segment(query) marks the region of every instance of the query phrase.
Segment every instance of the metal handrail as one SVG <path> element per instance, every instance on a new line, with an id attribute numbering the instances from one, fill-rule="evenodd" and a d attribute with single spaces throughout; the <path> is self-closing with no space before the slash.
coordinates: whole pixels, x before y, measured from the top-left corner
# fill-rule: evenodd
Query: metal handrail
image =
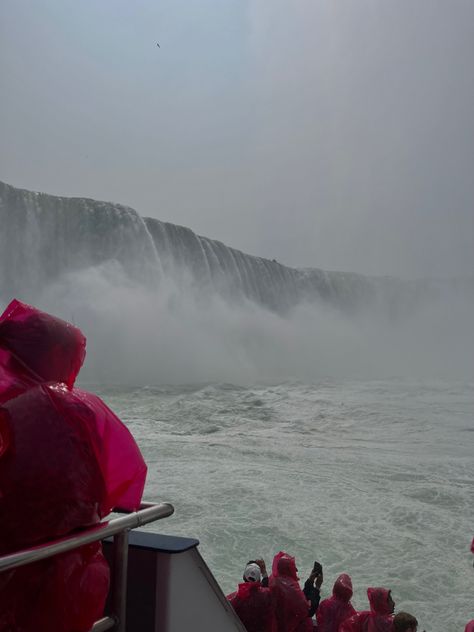
<path id="1" fill-rule="evenodd" d="M 173 514 L 175 508 L 169 503 L 154 504 L 150 503 L 142 503 L 139 510 L 109 521 L 100 523 L 83 531 L 75 533 L 47 544 L 38 545 L 15 553 L 5 555 L 0 557 L 0 572 L 2 572 L 53 556 L 105 538 L 141 526 L 150 522 L 165 518 Z"/>
<path id="2" fill-rule="evenodd" d="M 127 513 L 124 516 L 107 521 L 47 544 L 38 545 L 15 553 L 5 555 L 0 557 L 0 573 L 63 553 L 110 536 L 114 536 L 113 556 L 114 560 L 113 569 L 114 573 L 112 584 L 112 603 L 113 615 L 104 617 L 94 623 L 91 632 L 104 632 L 112 628 L 117 632 L 125 632 L 128 555 L 128 532 L 132 529 L 169 516 L 174 513 L 174 507 L 169 503 L 155 504 L 151 503 L 142 503 L 138 511 L 128 513 L 120 509 L 114 509 L 118 513 Z"/>

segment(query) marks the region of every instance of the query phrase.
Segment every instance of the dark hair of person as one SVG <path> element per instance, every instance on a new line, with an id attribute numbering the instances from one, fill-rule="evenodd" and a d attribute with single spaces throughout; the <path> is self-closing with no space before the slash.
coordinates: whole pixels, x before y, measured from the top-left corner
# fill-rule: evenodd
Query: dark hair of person
<path id="1" fill-rule="evenodd" d="M 411 628 L 415 628 L 418 624 L 417 619 L 412 615 L 408 613 L 404 612 L 400 612 L 393 618 L 393 626 L 394 632 L 404 632 Z"/>

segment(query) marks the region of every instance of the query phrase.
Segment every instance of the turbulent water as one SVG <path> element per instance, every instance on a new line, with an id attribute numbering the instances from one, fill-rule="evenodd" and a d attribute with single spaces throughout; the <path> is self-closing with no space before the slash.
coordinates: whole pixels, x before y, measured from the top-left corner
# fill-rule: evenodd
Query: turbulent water
<path id="1" fill-rule="evenodd" d="M 355 589 L 354 602 L 357 608 L 366 609 L 366 586 L 382 584 L 391 588 L 398 608 L 416 614 L 422 631 L 441 632 L 460 630 L 474 614 L 474 574 L 469 546 L 474 530 L 472 521 L 474 472 L 472 467 L 474 383 L 431 381 L 322 381 L 312 384 L 290 383 L 245 387 L 222 384 L 185 387 L 95 388 L 127 423 L 138 442 L 150 467 L 145 497 L 158 501 L 169 500 L 175 505 L 177 514 L 153 529 L 198 538 L 204 555 L 226 593 L 235 588 L 247 560 L 261 555 L 269 562 L 281 548 L 295 555 L 302 579 L 308 574 L 314 559 L 321 560 L 325 569 L 324 596 L 329 596 L 335 576 L 344 571 L 351 573 Z"/>

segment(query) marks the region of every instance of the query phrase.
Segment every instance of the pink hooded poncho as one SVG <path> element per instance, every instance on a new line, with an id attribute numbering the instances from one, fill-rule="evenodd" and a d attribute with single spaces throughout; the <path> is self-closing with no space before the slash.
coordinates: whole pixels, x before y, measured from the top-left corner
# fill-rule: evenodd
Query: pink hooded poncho
<path id="1" fill-rule="evenodd" d="M 357 613 L 350 602 L 353 593 L 351 577 L 346 574 L 341 574 L 336 580 L 333 587 L 333 595 L 329 598 L 322 601 L 319 605 L 316 615 L 318 626 L 318 632 L 338 632 L 340 624 Z"/>
<path id="2" fill-rule="evenodd" d="M 339 632 L 393 632 L 393 617 L 388 600 L 390 592 L 388 589 L 377 587 L 371 587 L 367 589 L 367 593 L 371 609 L 372 610 L 360 612 L 347 619 L 341 626 Z"/>
<path id="3" fill-rule="evenodd" d="M 269 588 L 262 587 L 261 582 L 248 582 L 239 584 L 237 591 L 227 596 L 229 601 L 248 632 L 273 632 L 274 618 L 274 606 L 272 594 Z"/>
<path id="4" fill-rule="evenodd" d="M 279 552 L 274 558 L 272 568 L 272 574 L 269 580 L 270 588 L 275 599 L 276 627 L 277 632 L 304 632 L 312 630 L 312 623 L 309 615 L 309 604 L 304 594 L 299 585 L 296 566 L 295 559 L 283 552 Z"/>
<path id="5" fill-rule="evenodd" d="M 7 307 L 0 317 L 0 401 L 4 402 L 23 392 L 28 388 L 37 384 L 47 382 L 62 382 L 70 389 L 73 385 L 85 358 L 86 339 L 79 329 L 63 320 L 14 299 Z"/>
<path id="6" fill-rule="evenodd" d="M 465 628 L 465 632 L 474 632 L 474 619 L 467 623 L 467 624 Z M 474 555 L 474 538 L 473 538 L 470 549 L 471 553 L 473 553 Z"/>
<path id="7" fill-rule="evenodd" d="M 73 325 L 14 299 L 0 317 L 0 554 L 5 554 L 63 536 L 76 529 L 96 523 L 116 506 L 132 511 L 140 505 L 147 468 L 138 447 L 127 428 L 96 395 L 74 388 L 74 382 L 84 361 L 86 340 L 81 331 Z M 0 574 L 0 630 L 20 630 L 24 632 L 87 632 L 103 611 L 109 584 L 109 567 L 102 553 L 101 544 L 97 542 L 66 553 Z"/>
<path id="8" fill-rule="evenodd" d="M 14 299 L 0 316 L 0 516 L 0 553 L 7 553 L 97 522 L 117 507 L 131 511 L 139 508 L 146 477 L 146 466 L 138 447 L 128 429 L 98 396 L 73 387 L 84 360 L 86 339 L 78 328 L 58 318 Z"/>

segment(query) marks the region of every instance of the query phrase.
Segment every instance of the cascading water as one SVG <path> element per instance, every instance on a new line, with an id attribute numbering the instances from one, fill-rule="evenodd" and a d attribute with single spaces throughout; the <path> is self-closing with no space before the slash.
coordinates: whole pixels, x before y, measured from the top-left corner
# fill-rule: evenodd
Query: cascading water
<path id="1" fill-rule="evenodd" d="M 201 289 L 210 289 L 228 298 L 239 298 L 243 297 L 276 311 L 284 311 L 297 303 L 303 297 L 300 284 L 301 272 L 262 258 L 247 255 L 220 242 L 196 235 L 190 229 L 146 217 L 145 221 L 153 238 L 164 269 L 171 275 L 189 277 L 190 273 L 194 282 Z"/>
<path id="2" fill-rule="evenodd" d="M 394 278 L 368 277 L 348 272 L 330 272 L 319 269 L 295 269 L 270 260 L 245 254 L 220 242 L 197 235 L 188 228 L 150 218 L 142 218 L 133 209 L 121 205 L 81 198 L 66 198 L 23 190 L 0 182 L 0 298 L 21 293 L 33 301 L 34 295 L 61 274 L 111 262 L 119 263 L 130 281 L 150 287 L 158 287 L 163 272 L 180 286 L 186 285 L 186 292 L 194 289 L 197 296 L 210 291 L 229 299 L 247 299 L 278 313 L 285 313 L 298 304 L 317 301 L 340 308 L 347 313 L 359 308 L 375 307 L 392 316 L 406 309 L 410 310 L 421 296 L 436 295 L 440 287 L 428 281 L 403 282 Z M 472 281 L 459 288 L 472 292 Z"/>
<path id="3" fill-rule="evenodd" d="M 18 189 L 0 182 L 0 297 L 26 294 L 30 300 L 49 283 L 63 273 L 82 269 L 112 261 L 118 262 L 131 280 L 152 287 L 157 285 L 161 271 L 160 261 L 157 255 L 153 241 L 143 220 L 134 210 L 120 205 L 80 198 L 64 198 Z"/>
<path id="4" fill-rule="evenodd" d="M 264 258 L 247 255 L 220 242 L 196 235 L 190 229 L 149 218 L 142 219 L 133 209 L 119 205 L 82 198 L 65 198 L 27 191 L 0 182 L 0 219 L 2 227 L 0 234 L 0 296 L 10 296 L 20 293 L 31 297 L 63 273 L 87 268 L 113 261 L 119 263 L 130 280 L 150 286 L 157 286 L 162 272 L 200 293 L 211 290 L 228 299 L 244 298 L 277 312 L 285 312 L 300 302 L 319 300 L 350 309 L 374 299 L 378 280 L 352 274 L 311 269 L 294 269 Z"/>

